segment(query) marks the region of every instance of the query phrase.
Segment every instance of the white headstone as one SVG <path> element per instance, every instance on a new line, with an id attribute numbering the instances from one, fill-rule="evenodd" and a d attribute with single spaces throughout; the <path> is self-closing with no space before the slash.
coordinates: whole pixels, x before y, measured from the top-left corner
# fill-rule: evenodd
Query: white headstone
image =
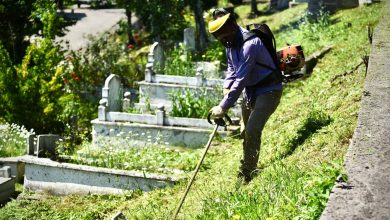
<path id="1" fill-rule="evenodd" d="M 359 0 L 359 5 L 372 4 L 372 0 Z"/>
<path id="2" fill-rule="evenodd" d="M 193 27 L 189 27 L 184 29 L 184 43 L 183 41 L 186 50 L 195 50 L 195 31 Z"/>
<path id="3" fill-rule="evenodd" d="M 150 51 L 148 55 L 148 63 L 149 63 L 153 64 L 152 69 L 154 72 L 158 72 L 158 71 L 163 69 L 164 67 L 165 61 L 165 57 L 163 49 L 160 43 L 156 42 L 154 42 L 150 49 Z"/>
<path id="4" fill-rule="evenodd" d="M 114 74 L 112 74 L 105 80 L 105 84 L 102 90 L 102 99 L 107 99 L 107 105 L 108 111 L 113 112 L 117 112 L 121 111 L 122 105 L 122 94 L 123 88 L 122 84 L 120 80 L 120 77 Z"/>

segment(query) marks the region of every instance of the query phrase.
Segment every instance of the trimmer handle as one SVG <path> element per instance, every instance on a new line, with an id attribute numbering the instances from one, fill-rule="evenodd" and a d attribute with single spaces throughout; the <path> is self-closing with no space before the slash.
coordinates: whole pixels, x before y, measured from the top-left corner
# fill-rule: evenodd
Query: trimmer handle
<path id="1" fill-rule="evenodd" d="M 220 126 L 224 126 L 231 125 L 232 123 L 232 121 L 230 117 L 226 114 L 225 114 L 223 118 L 219 118 L 213 119 L 214 123 L 212 122 L 211 117 L 211 113 L 212 112 L 208 113 L 207 119 L 210 124 L 215 125 L 215 124 Z"/>

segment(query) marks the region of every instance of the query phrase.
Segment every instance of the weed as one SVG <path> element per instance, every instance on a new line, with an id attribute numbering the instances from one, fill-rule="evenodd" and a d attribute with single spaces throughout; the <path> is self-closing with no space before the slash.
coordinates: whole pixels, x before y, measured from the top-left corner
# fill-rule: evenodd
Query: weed
<path id="1" fill-rule="evenodd" d="M 198 118 L 206 118 L 208 114 L 209 109 L 218 104 L 220 96 L 216 94 L 222 94 L 222 92 L 205 89 L 198 91 L 198 93 L 192 91 L 188 89 L 184 89 L 175 91 L 170 94 L 170 98 L 172 102 L 172 111 L 170 112 L 171 116 L 177 117 Z"/>

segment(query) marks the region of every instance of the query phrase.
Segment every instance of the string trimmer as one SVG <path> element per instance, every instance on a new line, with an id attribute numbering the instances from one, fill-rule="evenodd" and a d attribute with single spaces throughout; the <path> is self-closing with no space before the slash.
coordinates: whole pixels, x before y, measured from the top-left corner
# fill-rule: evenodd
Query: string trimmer
<path id="1" fill-rule="evenodd" d="M 177 219 L 176 218 L 180 210 L 189 191 L 199 170 L 200 166 L 201 166 L 206 155 L 209 149 L 209 148 L 219 126 L 222 126 L 226 128 L 226 126 L 232 124 L 232 122 L 229 116 L 225 114 L 224 118 L 221 118 L 213 119 L 214 123 L 212 121 L 210 117 L 212 113 L 209 113 L 207 119 L 209 123 L 215 125 L 215 126 L 206 145 L 203 153 L 201 158 L 198 163 L 190 180 L 183 195 L 182 196 L 179 204 L 175 212 L 173 219 Z"/>

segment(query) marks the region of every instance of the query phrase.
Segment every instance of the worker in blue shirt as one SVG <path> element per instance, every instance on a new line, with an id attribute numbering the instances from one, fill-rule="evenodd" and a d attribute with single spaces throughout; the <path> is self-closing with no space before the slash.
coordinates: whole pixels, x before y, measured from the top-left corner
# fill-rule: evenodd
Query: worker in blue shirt
<path id="1" fill-rule="evenodd" d="M 242 122 L 243 152 L 243 156 L 238 176 L 239 180 L 249 183 L 257 172 L 257 163 L 259 159 L 259 155 L 262 131 L 267 121 L 279 104 L 282 93 L 282 84 L 281 80 L 268 80 L 275 70 L 275 63 L 267 49 L 259 37 L 254 37 L 244 41 L 244 36 L 248 31 L 238 25 L 233 15 L 222 9 L 216 9 L 213 13 L 213 21 L 209 22 L 209 32 L 226 47 L 227 61 L 227 75 L 224 81 L 224 97 L 218 106 L 214 106 L 210 111 L 212 118 L 220 118 L 224 116 L 229 108 L 233 106 L 243 91 L 244 102 L 242 102 Z M 258 63 L 264 64 L 266 65 L 258 65 Z"/>

